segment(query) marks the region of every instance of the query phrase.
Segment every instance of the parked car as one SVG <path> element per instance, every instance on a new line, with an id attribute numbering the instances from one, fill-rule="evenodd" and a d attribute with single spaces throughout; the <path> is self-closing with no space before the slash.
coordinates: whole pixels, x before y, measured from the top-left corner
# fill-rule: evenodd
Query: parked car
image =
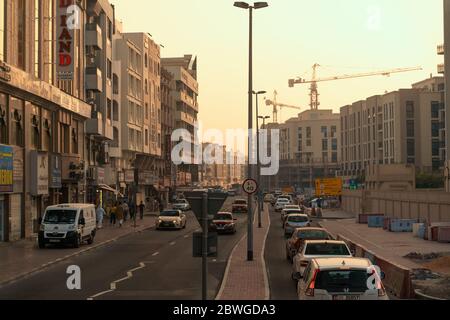
<path id="1" fill-rule="evenodd" d="M 156 221 L 156 228 L 157 230 L 166 229 L 176 229 L 180 230 L 186 228 L 187 223 L 187 219 L 185 214 L 180 210 L 165 210 L 160 213 L 160 214 L 157 220 Z"/>
<path id="2" fill-rule="evenodd" d="M 288 206 L 285 206 L 280 215 L 282 223 L 282 227 L 284 228 L 284 224 L 288 215 L 291 214 L 304 214 L 303 210 L 302 210 L 299 208 L 291 208 L 290 205 L 286 205 Z"/>
<path id="3" fill-rule="evenodd" d="M 294 231 L 298 228 L 305 227 L 310 227 L 311 223 L 308 216 L 304 214 L 291 214 L 287 216 L 284 226 L 284 231 L 285 237 L 290 237 Z"/>
<path id="4" fill-rule="evenodd" d="M 291 263 L 293 258 L 296 254 L 302 244 L 307 240 L 334 240 L 333 236 L 325 229 L 321 228 L 306 227 L 304 228 L 298 228 L 294 231 L 292 235 L 286 242 L 286 257 Z"/>
<path id="5" fill-rule="evenodd" d="M 298 280 L 297 291 L 299 300 L 390 300 L 383 284 L 384 274 L 379 274 L 373 266 L 370 260 L 363 258 L 320 258 L 318 259 L 312 259 L 304 274 L 295 274 Z M 372 288 L 368 286 L 369 278 L 375 274 L 375 284 Z"/>
<path id="6" fill-rule="evenodd" d="M 234 234 L 237 232 L 236 223 L 237 219 L 234 218 L 232 213 L 226 212 L 219 212 L 214 216 L 213 220 L 210 225 L 209 229 L 211 232 L 224 233 L 230 233 Z"/>
<path id="7" fill-rule="evenodd" d="M 282 199 L 278 199 L 275 205 L 275 212 L 281 212 L 284 208 L 285 206 L 290 204 L 289 200 L 285 198 L 280 198 Z"/>
<path id="8" fill-rule="evenodd" d="M 236 190 L 232 189 L 231 189 L 229 190 L 228 191 L 228 196 L 229 196 L 233 197 L 237 195 L 237 194 Z"/>
<path id="9" fill-rule="evenodd" d="M 351 252 L 346 243 L 342 241 L 314 240 L 307 240 L 299 249 L 297 254 L 293 257 L 293 280 L 295 277 L 295 275 L 299 273 L 303 275 L 306 268 L 311 260 L 317 258 L 351 258 L 352 256 Z"/>
<path id="10" fill-rule="evenodd" d="M 173 209 L 178 210 L 185 211 L 183 212 L 188 211 L 191 209 L 189 202 L 185 199 L 177 199 L 173 205 Z"/>
<path id="11" fill-rule="evenodd" d="M 232 213 L 247 213 L 248 211 L 248 205 L 247 200 L 243 199 L 236 199 L 232 205 Z"/>
<path id="12" fill-rule="evenodd" d="M 67 244 L 71 245 L 75 248 L 78 248 L 85 240 L 89 244 L 93 244 L 96 234 L 96 219 L 95 206 L 91 204 L 60 204 L 62 205 L 51 206 L 47 208 L 40 222 L 40 230 L 38 236 L 38 242 L 39 248 L 44 249 L 47 244 Z"/>

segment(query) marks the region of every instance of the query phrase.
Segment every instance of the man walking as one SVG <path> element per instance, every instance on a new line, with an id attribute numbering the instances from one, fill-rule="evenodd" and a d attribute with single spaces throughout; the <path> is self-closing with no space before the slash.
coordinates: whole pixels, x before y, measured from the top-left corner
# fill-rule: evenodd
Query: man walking
<path id="1" fill-rule="evenodd" d="M 105 215 L 105 211 L 101 205 L 99 203 L 96 210 L 96 215 L 97 229 L 101 229 L 102 227 L 103 220 Z"/>
<path id="2" fill-rule="evenodd" d="M 144 201 L 141 201 L 139 207 L 140 216 L 140 220 L 143 220 L 144 216 L 144 212 L 145 206 L 143 202 Z"/>
<path id="3" fill-rule="evenodd" d="M 120 203 L 118 204 L 116 212 L 117 220 L 119 220 L 119 227 L 121 228 L 123 224 L 124 220 L 124 208 L 122 203 Z"/>

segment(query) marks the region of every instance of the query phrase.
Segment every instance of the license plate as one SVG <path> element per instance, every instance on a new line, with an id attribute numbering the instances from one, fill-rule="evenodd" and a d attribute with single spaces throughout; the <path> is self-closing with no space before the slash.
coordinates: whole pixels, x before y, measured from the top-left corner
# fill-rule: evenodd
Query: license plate
<path id="1" fill-rule="evenodd" d="M 50 243 L 60 243 L 61 240 L 53 239 L 49 240 Z"/>
<path id="2" fill-rule="evenodd" d="M 360 300 L 360 296 L 358 295 L 335 295 L 334 297 L 333 295 L 333 300 L 350 300 L 354 301 L 356 300 Z"/>

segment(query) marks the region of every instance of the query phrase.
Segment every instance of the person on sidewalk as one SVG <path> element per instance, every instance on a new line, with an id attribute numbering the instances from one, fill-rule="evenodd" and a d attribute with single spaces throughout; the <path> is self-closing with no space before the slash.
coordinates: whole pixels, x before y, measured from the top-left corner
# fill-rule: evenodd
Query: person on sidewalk
<path id="1" fill-rule="evenodd" d="M 131 220 L 134 221 L 136 214 L 136 206 L 134 201 L 133 200 L 129 207 L 130 217 Z"/>
<path id="2" fill-rule="evenodd" d="M 125 200 L 122 205 L 123 209 L 124 221 L 127 221 L 130 211 L 130 209 L 127 202 Z"/>
<path id="3" fill-rule="evenodd" d="M 144 216 L 144 212 L 145 206 L 143 202 L 144 201 L 141 201 L 139 207 L 140 216 L 140 220 L 143 220 Z"/>
<path id="4" fill-rule="evenodd" d="M 105 211 L 101 205 L 99 204 L 97 207 L 96 211 L 96 215 L 97 229 L 101 229 L 103 224 L 103 220 L 105 215 Z"/>
<path id="5" fill-rule="evenodd" d="M 113 204 L 112 205 L 110 211 L 110 224 L 115 226 L 116 225 L 117 215 L 117 206 L 118 208 L 117 202 Z"/>
<path id="6" fill-rule="evenodd" d="M 119 227 L 121 228 L 123 224 L 124 220 L 124 208 L 122 203 L 120 203 L 117 207 L 116 213 L 117 219 L 119 222 Z"/>

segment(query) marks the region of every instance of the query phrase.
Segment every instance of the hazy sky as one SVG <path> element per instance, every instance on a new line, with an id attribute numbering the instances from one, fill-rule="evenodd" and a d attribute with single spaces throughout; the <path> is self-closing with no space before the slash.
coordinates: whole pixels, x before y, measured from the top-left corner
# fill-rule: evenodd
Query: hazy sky
<path id="1" fill-rule="evenodd" d="M 319 83 L 321 108 L 339 111 L 340 107 L 364 98 L 400 88 L 409 88 L 412 83 L 425 79 L 432 73 L 436 75 L 438 63 L 443 63 L 442 57 L 436 54 L 436 46 L 443 42 L 442 0 L 271 0 L 268 8 L 254 12 L 254 90 L 267 90 L 271 98 L 274 88 L 279 92 L 279 101 L 309 109 L 308 85 L 288 89 L 288 79 L 298 76 L 310 79 L 312 65 L 316 62 L 324 66 L 319 71 L 318 77 L 405 67 L 422 66 L 424 70 L 393 75 L 389 78 L 380 76 L 365 78 Z M 233 7 L 233 0 L 112 0 L 117 10 L 116 14 L 124 23 L 125 32 L 142 31 L 151 33 L 156 41 L 164 45 L 162 57 L 194 54 L 198 56 L 200 95 L 200 118 L 206 128 L 246 128 L 247 122 L 248 15 L 247 11 Z M 282 113 L 283 120 L 296 115 L 297 111 L 285 109 Z M 262 103 L 260 108 L 263 115 L 272 115 L 271 109 Z"/>

